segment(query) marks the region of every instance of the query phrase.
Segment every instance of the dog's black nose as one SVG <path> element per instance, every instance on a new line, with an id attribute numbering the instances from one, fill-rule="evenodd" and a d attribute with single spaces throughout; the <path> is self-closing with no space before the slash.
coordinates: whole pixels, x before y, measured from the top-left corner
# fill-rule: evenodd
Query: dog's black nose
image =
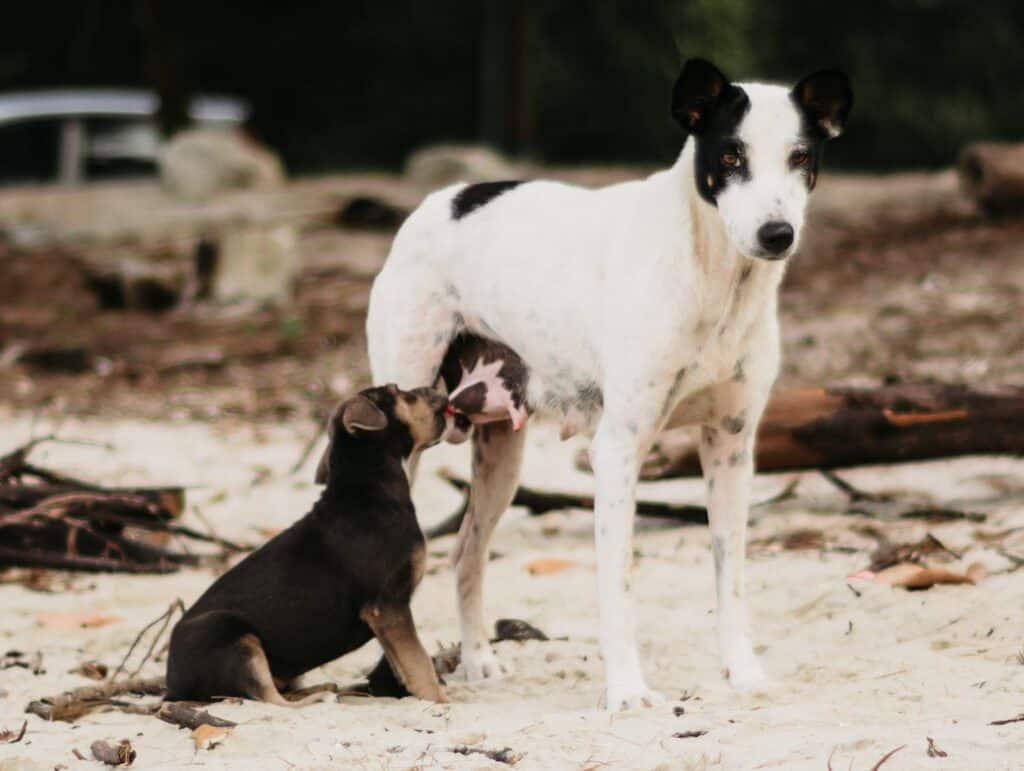
<path id="1" fill-rule="evenodd" d="M 794 238 L 794 229 L 788 222 L 775 221 L 766 223 L 759 228 L 757 235 L 760 245 L 768 252 L 776 255 L 781 253 L 792 245 Z"/>

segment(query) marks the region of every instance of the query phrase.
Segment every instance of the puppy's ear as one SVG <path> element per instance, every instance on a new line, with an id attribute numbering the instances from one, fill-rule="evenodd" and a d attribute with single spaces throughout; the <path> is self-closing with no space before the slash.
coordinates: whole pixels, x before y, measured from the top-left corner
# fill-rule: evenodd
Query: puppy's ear
<path id="1" fill-rule="evenodd" d="M 706 127 L 710 116 L 729 87 L 729 80 L 709 61 L 694 57 L 686 62 L 673 88 L 672 107 L 672 114 L 677 123 L 686 131 L 699 136 Z"/>
<path id="2" fill-rule="evenodd" d="M 356 430 L 371 431 L 383 430 L 388 424 L 387 417 L 380 408 L 365 396 L 357 395 L 342 405 L 341 412 L 342 424 L 345 430 L 351 434 Z"/>
<path id="3" fill-rule="evenodd" d="M 806 119 L 808 124 L 824 138 L 834 138 L 842 133 L 853 102 L 852 88 L 846 74 L 836 69 L 828 69 L 811 74 L 804 78 L 796 85 L 791 93 L 792 99 Z"/>

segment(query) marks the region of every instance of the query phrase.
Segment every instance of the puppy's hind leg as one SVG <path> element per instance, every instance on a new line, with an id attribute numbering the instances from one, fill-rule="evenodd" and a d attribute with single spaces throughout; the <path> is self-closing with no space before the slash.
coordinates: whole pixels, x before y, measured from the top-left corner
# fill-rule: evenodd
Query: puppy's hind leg
<path id="1" fill-rule="evenodd" d="M 246 697 L 284 707 L 300 707 L 331 697 L 322 692 L 294 700 L 288 700 L 279 691 L 269 665 L 266 655 L 258 638 L 252 634 L 247 634 L 238 639 L 237 646 L 243 657 L 242 667 L 244 671 L 241 677 L 241 688 Z"/>
<path id="2" fill-rule="evenodd" d="M 509 423 L 494 423 L 477 426 L 474 430 L 472 476 L 469 506 L 458 535 L 453 557 L 456 567 L 463 664 L 468 681 L 499 676 L 503 671 L 492 651 L 483 618 L 482 595 L 483 576 L 488 557 L 488 545 L 497 522 L 511 502 L 519 480 L 526 430 L 514 431 Z"/>

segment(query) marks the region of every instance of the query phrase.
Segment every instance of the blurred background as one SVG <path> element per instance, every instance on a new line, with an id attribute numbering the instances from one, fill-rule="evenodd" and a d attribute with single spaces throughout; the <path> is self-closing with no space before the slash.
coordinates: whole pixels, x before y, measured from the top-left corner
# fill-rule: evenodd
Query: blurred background
<path id="1" fill-rule="evenodd" d="M 849 137 L 829 152 L 832 163 L 856 169 L 933 168 L 952 163 L 965 138 L 1015 138 L 1024 120 L 1019 84 L 1024 82 L 1024 6 L 1011 0 L 879 0 L 842 4 L 802 0 L 656 0 L 640 4 L 609 0 L 574 3 L 524 0 L 367 2 L 238 4 L 159 0 L 10 3 L 0 33 L 0 92 L 71 86 L 154 88 L 164 99 L 163 128 L 171 132 L 184 125 L 187 96 L 202 93 L 236 95 L 251 104 L 250 130 L 278 152 L 290 173 L 315 173 L 340 169 L 399 168 L 411 150 L 428 143 L 477 140 L 549 163 L 666 162 L 678 150 L 678 134 L 668 114 L 668 93 L 683 57 L 708 56 L 733 78 L 792 80 L 815 68 L 842 65 L 856 82 L 857 104 Z M 0 132 L 0 180 L 37 179 L 53 172 L 55 128 L 29 124 Z"/>
<path id="2" fill-rule="evenodd" d="M 369 287 L 403 218 L 431 190 L 458 180 L 551 177 L 590 186 L 634 178 L 673 161 L 682 139 L 669 114 L 670 89 L 685 57 L 709 57 L 734 79 L 793 81 L 818 68 L 837 66 L 850 72 L 856 101 L 845 136 L 830 143 L 800 254 L 782 289 L 786 351 L 782 385 L 873 384 L 898 381 L 1005 382 L 1024 371 L 1024 332 L 1014 323 L 1024 292 L 1021 263 L 1024 135 L 1024 5 L 1010 0 L 877 0 L 837 4 L 808 0 L 682 0 L 561 2 L 516 0 L 236 4 L 159 0 L 11 3 L 0 26 L 0 401 L 21 409 L 210 419 L 320 417 L 333 400 L 368 380 L 362 331 Z"/>

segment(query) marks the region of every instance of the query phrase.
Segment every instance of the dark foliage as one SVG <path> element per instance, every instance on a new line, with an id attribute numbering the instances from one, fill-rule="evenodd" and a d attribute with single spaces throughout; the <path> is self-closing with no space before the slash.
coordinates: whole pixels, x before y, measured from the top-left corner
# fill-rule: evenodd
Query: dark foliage
<path id="1" fill-rule="evenodd" d="M 819 67 L 840 66 L 850 71 L 857 97 L 847 136 L 828 150 L 831 164 L 879 168 L 946 165 L 965 141 L 984 138 L 1019 138 L 1024 122 L 1024 100 L 1016 94 L 1024 72 L 1018 44 L 1024 33 L 1024 5 L 1010 0 L 987 0 L 983 7 L 967 0 L 871 0 L 843 3 L 802 0 L 768 3 L 751 0 L 654 0 L 648 3 L 598 0 L 585 4 L 521 0 L 500 19 L 517 19 L 523 94 L 510 145 L 550 161 L 665 161 L 678 150 L 680 135 L 669 114 L 669 93 L 683 57 L 704 55 L 736 78 L 795 79 Z M 430 142 L 475 139 L 482 124 L 481 81 L 485 54 L 510 42 L 494 38 L 502 24 L 485 23 L 489 3 L 350 0 L 331 4 L 170 2 L 145 0 L 122 4 L 107 0 L 11 4 L 0 27 L 0 91 L 71 85 L 146 85 L 159 65 L 145 48 L 146 7 L 160 5 L 176 37 L 183 84 L 192 90 L 241 94 L 254 102 L 253 132 L 280 151 L 292 171 L 399 165 L 411 149 Z M 55 133 L 22 127 L 2 129 L 0 177 L 9 178 L 52 162 Z"/>

